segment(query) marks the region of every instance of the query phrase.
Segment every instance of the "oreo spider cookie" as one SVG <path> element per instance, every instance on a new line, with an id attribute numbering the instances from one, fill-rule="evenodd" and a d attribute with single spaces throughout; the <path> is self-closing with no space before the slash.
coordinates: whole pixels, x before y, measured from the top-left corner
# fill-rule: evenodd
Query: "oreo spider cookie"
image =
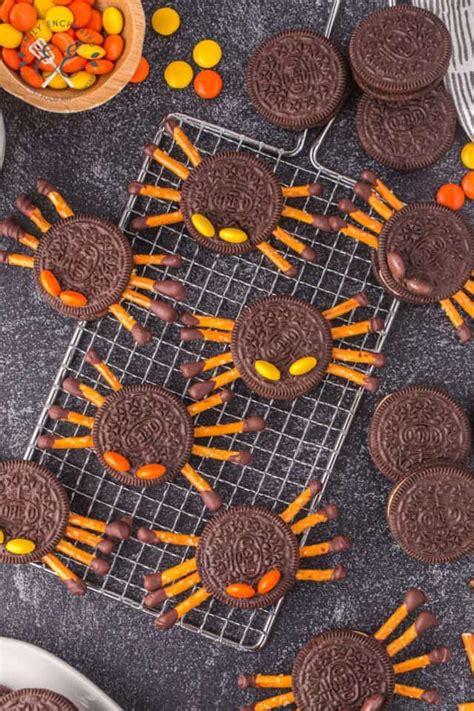
<path id="1" fill-rule="evenodd" d="M 347 74 L 345 60 L 339 49 L 331 40 L 312 30 L 290 30 L 278 33 L 269 39 L 254 52 L 247 67 L 246 77 L 248 93 L 255 108 L 267 121 L 282 128 L 298 131 L 327 123 L 337 112 L 345 96 L 347 88 Z"/>
<path id="2" fill-rule="evenodd" d="M 465 464 L 468 460 L 471 444 L 471 432 L 469 419 L 463 409 L 456 400 L 446 393 L 433 387 L 419 386 L 408 386 L 385 397 L 378 406 L 369 425 L 368 440 L 369 452 L 375 465 L 387 477 L 393 481 L 398 482 L 419 467 L 433 465 L 440 462 L 450 462 L 454 464 Z"/>
<path id="3" fill-rule="evenodd" d="M 401 171 L 417 170 L 433 165 L 447 152 L 453 142 L 456 125 L 456 112 L 452 99 L 442 85 L 431 90 L 425 96 L 400 103 L 389 102 L 373 98 L 367 94 L 363 95 L 358 105 L 356 122 L 359 139 L 367 154 L 383 165 Z"/>
<path id="4" fill-rule="evenodd" d="M 98 411 L 92 433 L 95 452 L 110 475 L 121 483 L 137 487 L 150 486 L 169 481 L 175 477 L 189 460 L 194 439 L 192 421 L 185 406 L 177 396 L 156 385 L 134 385 L 124 387 L 108 396 Z M 144 479 L 134 476 L 137 469 L 151 463 L 162 465 L 167 469 L 160 479 Z M 117 452 L 128 460 L 131 471 L 118 471 L 108 466 L 104 458 L 105 452 Z"/>
<path id="5" fill-rule="evenodd" d="M 35 277 L 40 294 L 47 304 L 64 316 L 80 319 L 93 320 L 104 315 L 112 304 L 119 302 L 132 274 L 133 265 L 131 248 L 126 238 L 116 225 L 106 220 L 88 215 L 79 215 L 63 219 L 52 225 L 47 234 L 40 242 L 39 248 L 35 256 Z M 59 298 L 47 293 L 41 285 L 41 274 L 44 270 L 52 272 L 59 282 L 62 292 L 71 290 L 86 296 L 87 304 L 80 307 L 68 305 Z"/>
<path id="6" fill-rule="evenodd" d="M 53 552 L 63 535 L 67 524 L 69 509 L 69 504 L 65 491 L 57 478 L 49 470 L 35 463 L 21 460 L 0 462 L 0 563 L 23 564 L 40 561 L 43 557 Z M 21 550 L 28 551 L 21 554 Z"/>
<path id="7" fill-rule="evenodd" d="M 360 708 L 365 700 L 375 694 L 383 694 L 386 702 L 384 708 L 388 707 L 394 693 L 394 676 L 393 665 L 384 648 L 372 637 L 350 630 L 333 630 L 324 632 L 315 637 L 302 648 L 295 659 L 292 672 L 293 690 L 296 705 L 301 709 L 311 709 L 311 711 L 338 711 L 343 708 Z"/>
<path id="8" fill-rule="evenodd" d="M 271 170 L 259 159 L 248 153 L 227 151 L 205 158 L 192 170 L 183 185 L 180 205 L 185 223 L 189 232 L 200 245 L 212 251 L 224 254 L 243 254 L 254 250 L 256 246 L 269 238 L 280 221 L 283 203 L 283 197 L 280 185 Z M 218 233 L 225 228 L 236 228 L 246 233 L 247 239 L 241 242 L 228 242 L 218 237 Z M 207 237 L 195 227 L 195 215 L 205 217 L 212 225 L 215 231 L 215 236 Z"/>
<path id="9" fill-rule="evenodd" d="M 461 289 L 470 276 L 474 261 L 474 242 L 472 233 L 462 218 L 446 207 L 430 202 L 408 204 L 395 213 L 385 223 L 379 237 L 379 244 L 377 250 L 373 252 L 373 263 L 376 276 L 387 291 L 400 300 L 414 304 L 422 304 L 433 303 L 448 298 Z"/>
<path id="10" fill-rule="evenodd" d="M 280 296 L 263 297 L 245 308 L 237 319 L 232 334 L 231 349 L 234 362 L 242 378 L 249 388 L 261 397 L 288 400 L 294 399 L 309 392 L 320 383 L 326 372 L 331 359 L 333 342 L 330 328 L 327 321 L 316 307 L 296 297 Z M 314 365 L 310 371 L 300 375 L 292 375 L 290 369 L 293 363 L 303 358 L 312 358 Z M 278 372 L 278 379 L 271 380 L 259 374 L 255 368 L 258 361 L 268 362 Z"/>
<path id="11" fill-rule="evenodd" d="M 349 44 L 349 54 L 352 71 L 355 79 L 364 92 L 382 100 L 399 102 L 422 96 L 441 82 L 448 68 L 452 50 L 449 32 L 441 20 L 429 11 L 407 5 L 401 5 L 394 7 L 386 8 L 373 12 L 361 22 L 351 36 Z"/>
<path id="12" fill-rule="evenodd" d="M 197 551 L 197 566 L 203 586 L 221 602 L 230 606 L 248 609 L 267 607 L 275 603 L 289 591 L 294 584 L 299 563 L 299 547 L 298 540 L 288 524 L 278 515 L 263 507 L 238 506 L 219 513 L 205 526 Z M 264 576 L 272 571 L 279 578 L 276 584 L 266 593 Z M 233 595 L 233 587 L 245 588 L 248 597 L 243 597 L 240 592 Z"/>
<path id="13" fill-rule="evenodd" d="M 47 689 L 19 689 L 0 696 L 0 711 L 78 711 L 77 707 L 70 701 L 62 695 Z"/>
<path id="14" fill-rule="evenodd" d="M 438 465 L 415 471 L 396 486 L 390 496 L 387 508 L 387 517 L 390 530 L 396 541 L 407 554 L 425 563 L 445 563 L 454 561 L 474 551 L 474 477 L 467 469 L 450 465 Z"/>

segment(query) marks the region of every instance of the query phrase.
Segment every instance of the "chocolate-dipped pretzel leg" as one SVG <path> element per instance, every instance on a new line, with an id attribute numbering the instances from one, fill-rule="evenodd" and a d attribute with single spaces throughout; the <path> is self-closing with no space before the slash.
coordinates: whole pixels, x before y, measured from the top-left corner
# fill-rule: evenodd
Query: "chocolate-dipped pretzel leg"
<path id="1" fill-rule="evenodd" d="M 279 223 L 282 218 L 294 220 L 324 231 L 332 230 L 326 215 L 316 215 L 305 210 L 284 205 L 286 199 L 319 197 L 323 188 L 317 183 L 287 186 L 280 186 L 274 175 L 261 160 L 245 152 L 223 152 L 203 158 L 175 119 L 166 119 L 163 125 L 165 131 L 182 151 L 189 161 L 188 167 L 154 144 L 145 145 L 145 153 L 184 182 L 182 189 L 153 186 L 134 181 L 129 184 L 128 191 L 132 194 L 177 203 L 180 209 L 163 213 L 135 217 L 131 223 L 132 229 L 144 229 L 174 224 L 184 221 L 192 237 L 202 246 L 220 253 L 239 254 L 257 249 L 280 271 L 290 277 L 297 276 L 298 270 L 269 243 L 270 236 L 305 260 L 314 261 L 317 255 L 313 248 L 285 230 Z"/>

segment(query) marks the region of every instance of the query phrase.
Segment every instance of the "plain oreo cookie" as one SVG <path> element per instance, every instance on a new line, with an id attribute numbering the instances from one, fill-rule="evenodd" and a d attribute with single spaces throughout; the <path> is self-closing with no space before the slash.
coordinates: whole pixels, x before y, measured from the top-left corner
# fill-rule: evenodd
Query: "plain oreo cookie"
<path id="1" fill-rule="evenodd" d="M 69 512 L 69 502 L 64 489 L 56 476 L 44 467 L 35 463 L 21 460 L 13 460 L 0 463 L 0 529 L 3 533 L 4 540 L 0 547 L 0 563 L 16 564 L 38 562 L 45 556 L 53 552 L 63 536 L 67 524 Z M 10 554 L 4 546 L 11 539 L 24 538 L 33 542 L 36 546 L 33 552 L 24 555 Z"/>
<path id="2" fill-rule="evenodd" d="M 336 44 L 322 35 L 312 30 L 291 30 L 278 33 L 270 38 L 254 52 L 249 62 L 246 73 L 247 89 L 251 100 L 256 110 L 269 122 L 282 128 L 298 131 L 327 123 L 337 112 L 345 97 L 347 89 L 347 72 L 344 58 Z"/>
<path id="3" fill-rule="evenodd" d="M 280 221 L 283 204 L 282 190 L 275 176 L 265 163 L 249 153 L 226 151 L 205 158 L 190 173 L 183 185 L 180 204 L 186 226 L 192 237 L 203 247 L 222 254 L 243 254 L 254 250 L 256 246 L 270 237 Z M 205 237 L 193 225 L 192 218 L 194 214 L 201 214 L 211 221 L 217 232 L 221 229 L 232 227 L 239 228 L 247 234 L 248 238 L 244 243 L 229 243 L 216 237 L 212 238 Z"/>
<path id="4" fill-rule="evenodd" d="M 311 391 L 320 383 L 326 372 L 331 359 L 333 343 L 329 324 L 317 308 L 300 298 L 278 295 L 262 298 L 244 308 L 237 320 L 232 333 L 231 349 L 234 363 L 247 386 L 261 397 L 288 400 L 294 399 Z M 255 371 L 255 360 L 265 360 L 277 366 L 281 374 L 280 381 L 267 381 Z M 305 375 L 293 376 L 289 373 L 289 366 L 297 360 L 310 355 L 317 359 L 317 365 Z"/>
<path id="5" fill-rule="evenodd" d="M 296 579 L 296 572 L 299 566 L 299 543 L 290 526 L 278 515 L 264 507 L 238 506 L 219 513 L 207 524 L 202 534 L 197 551 L 197 564 L 200 578 L 205 589 L 221 602 L 230 606 L 248 609 L 268 607 L 288 593 Z M 268 571 L 279 569 L 281 576 L 279 582 L 270 592 L 245 599 L 233 597 L 226 592 L 226 586 L 237 583 L 252 585 L 256 591 L 259 581 Z"/>
<path id="6" fill-rule="evenodd" d="M 4 695 L 0 696 L 0 711 L 78 711 L 77 707 L 65 697 L 60 694 L 47 689 L 19 689 L 21 690 L 12 691 Z"/>
<path id="7" fill-rule="evenodd" d="M 352 630 L 332 630 L 323 632 L 312 639 L 299 651 L 294 663 L 292 673 L 292 688 L 298 708 L 314 711 L 327 711 L 333 709 L 360 708 L 365 700 L 375 694 L 383 694 L 386 702 L 384 708 L 388 707 L 394 693 L 394 677 L 393 664 L 383 646 L 372 637 Z"/>
<path id="8" fill-rule="evenodd" d="M 402 301 L 414 304 L 434 303 L 450 297 L 461 289 L 470 276 L 474 261 L 474 240 L 470 229 L 461 217 L 448 208 L 432 202 L 408 204 L 395 213 L 386 221 L 380 234 L 378 248 L 371 254 L 376 277 L 388 292 Z"/>
<path id="9" fill-rule="evenodd" d="M 420 561 L 431 564 L 452 562 L 474 551 L 474 476 L 464 468 L 448 465 L 437 465 L 415 471 L 398 484 L 393 490 L 388 501 L 387 512 L 388 523 L 393 537 L 405 552 Z"/>
<path id="10" fill-rule="evenodd" d="M 40 294 L 47 304 L 64 316 L 88 320 L 93 320 L 103 316 L 111 305 L 120 301 L 123 291 L 127 287 L 132 273 L 133 265 L 131 248 L 125 236 L 117 226 L 107 220 L 87 215 L 78 215 L 58 221 L 52 226 L 42 240 L 35 256 L 35 277 Z M 58 280 L 63 291 L 70 290 L 76 291 L 87 297 L 87 305 L 83 307 L 72 307 L 67 305 L 60 299 L 49 294 L 42 288 L 40 278 L 44 270 L 52 271 Z"/>
<path id="11" fill-rule="evenodd" d="M 471 444 L 471 434 L 470 423 L 466 413 L 457 401 L 446 393 L 436 388 L 416 385 L 403 388 L 385 397 L 378 406 L 369 425 L 368 438 L 369 452 L 374 463 L 385 476 L 396 482 L 400 481 L 414 470 L 422 466 L 428 466 L 441 462 L 449 462 L 455 464 L 465 464 L 468 460 Z"/>
<path id="12" fill-rule="evenodd" d="M 398 5 L 373 12 L 361 22 L 351 36 L 349 44 L 349 54 L 352 71 L 355 79 L 363 91 L 377 98 L 387 101 L 404 101 L 421 96 L 438 85 L 442 80 L 447 70 L 451 56 L 452 47 L 449 32 L 441 20 L 429 11 L 407 5 Z"/>
<path id="13" fill-rule="evenodd" d="M 97 414 L 92 432 L 94 448 L 98 457 L 110 476 L 121 483 L 137 487 L 154 486 L 170 481 L 178 474 L 189 459 L 194 439 L 192 421 L 184 404 L 178 397 L 157 385 L 146 384 L 127 386 L 109 395 Z M 158 480 L 137 478 L 134 473 L 136 469 L 150 463 L 164 464 L 167 472 Z M 118 452 L 132 464 L 130 472 L 116 471 L 107 465 L 103 454 L 108 451 Z"/>
<path id="14" fill-rule="evenodd" d="M 373 98 L 367 94 L 363 95 L 358 104 L 356 122 L 359 139 L 367 154 L 383 165 L 401 171 L 413 171 L 433 165 L 448 151 L 454 139 L 456 124 L 456 111 L 452 99 L 443 86 L 438 86 L 422 97 L 399 103 L 389 102 Z"/>

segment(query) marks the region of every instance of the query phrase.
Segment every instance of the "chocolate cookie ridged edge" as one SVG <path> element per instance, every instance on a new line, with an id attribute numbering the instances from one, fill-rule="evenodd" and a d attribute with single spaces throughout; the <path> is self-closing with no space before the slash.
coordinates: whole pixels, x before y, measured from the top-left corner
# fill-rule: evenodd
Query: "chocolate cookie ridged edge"
<path id="1" fill-rule="evenodd" d="M 299 131 L 325 124 L 337 114 L 346 96 L 349 78 L 345 58 L 338 46 L 332 41 L 314 30 L 306 29 L 296 29 L 294 30 L 284 30 L 273 35 L 269 38 L 253 52 L 246 69 L 246 86 L 251 102 L 255 109 L 266 121 L 283 129 Z M 338 75 L 333 79 L 336 84 L 331 103 L 326 111 L 315 116 L 302 119 L 295 117 L 286 119 L 277 117 L 265 107 L 261 105 L 259 97 L 253 85 L 253 78 L 257 61 L 260 57 L 275 40 L 282 39 L 288 37 L 293 38 L 303 35 L 310 37 L 316 41 L 324 44 L 332 50 L 340 63 L 340 70 Z"/>
<path id="2" fill-rule="evenodd" d="M 444 23 L 435 15 L 426 9 L 405 5 L 380 8 L 373 12 L 360 22 L 352 34 L 349 41 L 349 57 L 352 70 L 355 80 L 361 79 L 363 90 L 370 88 L 373 96 L 393 96 L 400 100 L 409 95 L 414 98 L 421 95 L 441 82 L 447 71 L 451 57 L 452 51 L 451 37 Z M 361 58 L 356 55 L 356 43 L 361 33 L 362 35 L 376 18 L 383 14 L 389 15 L 414 14 L 423 15 L 438 23 L 445 38 L 444 44 L 440 49 L 440 57 L 437 66 L 433 66 L 428 77 L 423 80 L 420 78 L 405 82 L 395 88 L 392 80 L 388 81 L 379 77 L 375 78 L 367 72 Z"/>
<path id="3" fill-rule="evenodd" d="M 9 460 L 0 462 L 0 478 L 2 475 L 3 471 L 12 467 L 20 466 L 26 470 L 30 470 L 47 482 L 54 491 L 60 503 L 60 512 L 63 522 L 47 546 L 37 549 L 31 553 L 24 555 L 17 555 L 6 552 L 0 555 L 0 563 L 13 564 L 26 564 L 40 561 L 46 555 L 52 553 L 63 536 L 67 523 L 70 509 L 69 500 L 65 490 L 59 480 L 50 470 L 43 466 L 34 462 L 23 460 Z"/>
<path id="4" fill-rule="evenodd" d="M 380 448 L 377 441 L 377 433 L 386 412 L 392 404 L 412 395 L 422 394 L 435 396 L 441 399 L 454 410 L 463 424 L 465 437 L 464 448 L 456 462 L 464 464 L 468 462 L 471 446 L 471 425 L 467 414 L 462 405 L 448 393 L 435 387 L 420 385 L 410 385 L 388 394 L 379 402 L 369 424 L 368 433 L 368 450 L 374 464 L 383 475 L 394 483 L 398 483 L 412 472 L 399 472 L 395 466 L 388 463 L 381 455 Z"/>
<path id="5" fill-rule="evenodd" d="M 180 204 L 183 215 L 184 222 L 188 231 L 200 246 L 213 252 L 225 255 L 241 255 L 255 251 L 257 245 L 269 239 L 280 221 L 284 202 L 281 187 L 275 175 L 264 161 L 249 153 L 242 151 L 225 151 L 208 156 L 201 161 L 198 166 L 192 169 L 189 176 L 183 184 L 181 191 L 181 200 Z M 245 242 L 232 244 L 216 237 L 208 238 L 199 233 L 192 224 L 191 216 L 195 213 L 188 204 L 189 199 L 187 193 L 193 188 L 193 181 L 199 179 L 199 171 L 203 171 L 207 166 L 222 160 L 230 160 L 236 157 L 241 160 L 258 167 L 266 175 L 274 193 L 273 217 L 267 228 L 256 238 L 252 241 L 249 236 Z M 256 209 L 260 209 L 257 204 Z"/>
<path id="6" fill-rule="evenodd" d="M 165 474 L 158 479 L 141 479 L 132 474 L 125 472 L 120 472 L 112 469 L 107 465 L 99 448 L 98 443 L 99 430 L 101 426 L 101 417 L 103 413 L 107 411 L 107 405 L 121 399 L 126 392 L 135 391 L 145 394 L 148 392 L 156 394 L 157 392 L 169 401 L 173 401 L 178 404 L 183 411 L 184 416 L 185 406 L 178 396 L 157 385 L 147 384 L 137 384 L 135 385 L 124 386 L 121 390 L 110 393 L 107 397 L 106 402 L 98 411 L 94 423 L 92 433 L 94 450 L 100 462 L 110 477 L 121 484 L 125 484 L 137 488 L 147 488 L 153 486 L 159 486 L 173 480 L 179 474 L 179 469 L 167 470 Z M 186 448 L 189 453 L 186 463 L 189 459 L 194 441 L 194 436 L 192 420 L 186 410 L 186 414 L 188 425 L 188 431 L 186 441 Z"/>
<path id="7" fill-rule="evenodd" d="M 474 552 L 474 536 L 465 550 L 441 556 L 422 554 L 418 552 L 415 545 L 411 546 L 401 539 L 398 534 L 397 515 L 395 509 L 400 500 L 411 486 L 431 476 L 438 480 L 452 481 L 453 477 L 471 484 L 474 494 L 474 477 L 468 469 L 448 464 L 425 467 L 416 470 L 396 485 L 390 494 L 387 505 L 387 521 L 393 538 L 404 552 L 419 561 L 428 564 L 450 563 Z"/>
<path id="8" fill-rule="evenodd" d="M 133 268 L 133 259 L 131 246 L 123 233 L 113 222 L 96 216 L 85 214 L 78 214 L 68 218 L 64 218 L 53 224 L 41 241 L 39 249 L 34 256 L 34 272 L 37 287 L 42 299 L 52 308 L 64 316 L 82 320 L 92 321 L 102 317 L 107 313 L 109 306 L 120 301 L 121 297 L 129 282 Z M 41 266 L 42 254 L 41 244 L 44 244 L 46 249 L 56 233 L 61 231 L 65 226 L 77 222 L 99 225 L 116 234 L 121 244 L 121 249 L 124 259 L 128 261 L 127 274 L 118 275 L 117 284 L 113 293 L 113 298 L 101 298 L 94 303 L 81 307 L 72 307 L 65 304 L 58 298 L 47 293 L 41 286 L 40 278 L 43 267 Z M 68 289 L 69 285 L 63 285 Z"/>
<path id="9" fill-rule="evenodd" d="M 28 696 L 40 697 L 39 701 L 43 703 L 55 704 L 58 710 L 59 711 L 78 711 L 78 709 L 69 699 L 58 693 L 48 689 L 25 688 L 25 689 L 16 690 L 0 696 L 0 711 L 7 704 L 18 701 L 26 700 Z M 9 708 L 13 708 L 11 705 Z"/>
<path id="10" fill-rule="evenodd" d="M 261 506 L 241 505 L 218 512 L 204 528 L 196 553 L 197 565 L 203 587 L 209 592 L 220 602 L 226 605 L 242 609 L 255 609 L 266 608 L 274 604 L 291 590 L 296 580 L 296 572 L 300 564 L 299 543 L 297 536 L 292 532 L 291 528 L 278 514 L 271 510 Z M 283 531 L 287 537 L 289 544 L 291 544 L 289 566 L 290 572 L 281 570 L 282 575 L 285 579 L 266 595 L 248 599 L 232 598 L 226 595 L 225 591 L 218 589 L 209 581 L 205 568 L 200 561 L 200 553 L 203 549 L 207 539 L 219 525 L 222 519 L 231 516 L 245 516 L 245 514 L 257 512 L 265 517 L 276 527 Z"/>
<path id="11" fill-rule="evenodd" d="M 234 362 L 240 373 L 240 376 L 247 386 L 258 395 L 267 399 L 286 400 L 293 400 L 308 393 L 318 386 L 325 376 L 332 357 L 333 341 L 330 326 L 320 311 L 313 305 L 297 297 L 281 295 L 263 297 L 245 307 L 237 319 L 232 333 L 231 350 Z M 325 331 L 324 338 L 324 351 L 313 371 L 309 375 L 314 374 L 304 391 L 295 393 L 291 383 L 279 383 L 283 394 L 275 394 L 274 388 L 262 378 L 258 388 L 253 384 L 247 382 L 241 359 L 238 354 L 239 326 L 248 319 L 252 319 L 254 312 L 258 310 L 261 304 L 266 302 L 275 303 L 287 303 L 293 305 L 297 304 L 302 308 L 309 308 L 319 316 L 318 321 Z M 294 381 L 296 385 L 300 376 L 296 376 Z"/>

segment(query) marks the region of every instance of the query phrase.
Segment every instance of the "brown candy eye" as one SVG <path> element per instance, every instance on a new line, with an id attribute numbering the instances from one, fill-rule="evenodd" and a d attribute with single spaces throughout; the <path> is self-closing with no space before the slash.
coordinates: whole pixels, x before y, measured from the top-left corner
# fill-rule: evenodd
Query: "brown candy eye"
<path id="1" fill-rule="evenodd" d="M 264 574 L 258 583 L 257 589 L 258 593 L 262 595 L 266 594 L 275 588 L 278 584 L 281 578 L 281 572 L 277 569 L 273 569 Z"/>

